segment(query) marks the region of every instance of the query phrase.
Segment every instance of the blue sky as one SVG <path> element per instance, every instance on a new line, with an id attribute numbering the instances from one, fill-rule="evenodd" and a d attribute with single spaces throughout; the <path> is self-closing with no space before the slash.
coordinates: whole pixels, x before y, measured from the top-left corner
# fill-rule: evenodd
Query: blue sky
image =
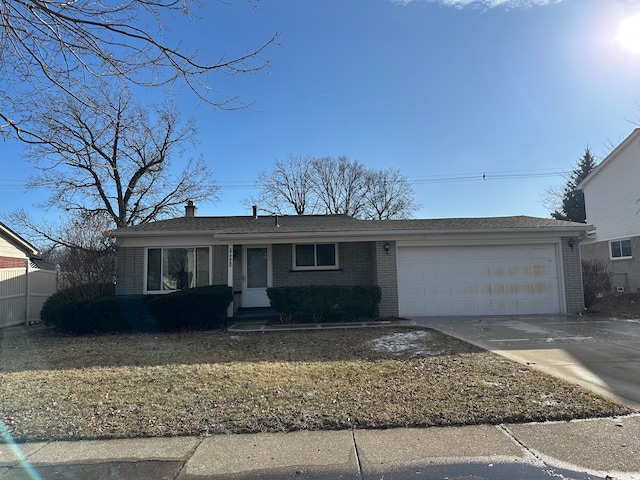
<path id="1" fill-rule="evenodd" d="M 588 145 L 599 161 L 635 127 L 640 114 L 640 55 L 623 48 L 617 40 L 619 22 L 640 13 L 640 1 L 620 0 L 412 0 L 261 0 L 256 10 L 240 0 L 232 4 L 205 1 L 197 22 L 178 21 L 172 32 L 187 47 L 199 49 L 202 59 L 240 54 L 260 44 L 276 31 L 281 33 L 280 44 L 269 49 L 270 69 L 249 76 L 211 76 L 211 85 L 221 98 L 238 95 L 252 107 L 237 111 L 212 110 L 184 92 L 178 102 L 185 117 L 193 115 L 199 127 L 199 143 L 187 156 L 204 156 L 221 186 L 219 201 L 199 204 L 199 215 L 250 215 L 242 200 L 256 193 L 252 185 L 259 172 L 289 155 L 333 156 L 344 155 L 374 168 L 396 167 L 411 181 L 420 209 L 414 215 L 420 218 L 526 215 L 546 217 L 550 214 L 540 201 L 546 186 L 565 184 L 560 173 L 574 167 Z M 38 213 L 35 207 L 46 191 L 24 192 L 24 181 L 34 171 L 20 157 L 19 143 L 0 140 L 0 216 L 20 206 Z"/>

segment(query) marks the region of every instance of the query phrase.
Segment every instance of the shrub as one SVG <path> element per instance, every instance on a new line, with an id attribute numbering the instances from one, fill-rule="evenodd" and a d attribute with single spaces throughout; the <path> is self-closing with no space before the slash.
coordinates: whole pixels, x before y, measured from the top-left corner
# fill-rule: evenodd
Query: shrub
<path id="1" fill-rule="evenodd" d="M 66 304 L 100 298 L 115 297 L 115 285 L 112 283 L 100 283 L 98 284 L 90 284 L 63 289 L 49 296 L 44 303 L 40 313 L 40 317 L 43 322 L 50 325 L 57 325 L 65 322 L 65 319 L 60 317 Z"/>
<path id="2" fill-rule="evenodd" d="M 611 288 L 611 281 L 610 274 L 607 270 L 607 266 L 604 262 L 597 260 L 582 260 L 583 291 L 585 308 L 591 307 L 597 298 L 609 292 Z"/>
<path id="3" fill-rule="evenodd" d="M 163 330 L 174 330 L 184 328 L 209 328 L 220 326 L 226 322 L 226 310 L 233 297 L 232 288 L 225 285 L 216 285 L 183 290 L 165 295 L 153 296 L 148 306 L 150 312 L 158 329 Z"/>
<path id="4" fill-rule="evenodd" d="M 267 294 L 270 300 L 272 308 L 278 312 L 285 321 L 289 321 L 294 317 L 301 319 L 310 319 L 318 321 L 352 320 L 365 317 L 376 317 L 378 313 L 378 308 L 381 297 L 380 287 L 368 285 L 364 286 L 351 286 L 337 285 L 335 286 L 308 286 L 286 287 L 273 287 L 267 289 Z"/>
<path id="5" fill-rule="evenodd" d="M 98 297 L 88 300 L 74 300 L 63 294 L 50 297 L 47 308 L 42 310 L 41 317 L 45 322 L 67 332 L 81 334 L 101 332 L 150 331 L 169 331 L 184 328 L 207 328 L 218 326 L 226 321 L 226 309 L 232 298 L 232 288 L 225 286 L 212 286 L 191 289 L 160 296 L 139 295 L 104 297 Z"/>

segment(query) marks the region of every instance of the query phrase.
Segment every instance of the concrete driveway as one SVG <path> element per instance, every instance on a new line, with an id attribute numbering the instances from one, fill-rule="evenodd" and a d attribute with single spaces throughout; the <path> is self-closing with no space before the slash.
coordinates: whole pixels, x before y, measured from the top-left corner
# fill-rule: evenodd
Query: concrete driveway
<path id="1" fill-rule="evenodd" d="M 612 397 L 636 409 L 640 409 L 640 319 L 615 319 L 597 318 L 575 315 L 554 316 L 462 317 L 416 317 L 412 319 L 416 325 L 432 328 L 560 378 L 576 383 L 598 393 Z"/>

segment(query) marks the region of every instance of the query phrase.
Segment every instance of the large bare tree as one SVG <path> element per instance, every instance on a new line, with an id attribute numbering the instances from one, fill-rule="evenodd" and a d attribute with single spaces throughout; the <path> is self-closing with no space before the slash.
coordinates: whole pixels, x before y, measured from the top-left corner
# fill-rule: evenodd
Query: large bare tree
<path id="1" fill-rule="evenodd" d="M 368 168 L 358 161 L 350 160 L 346 156 L 317 158 L 306 156 L 289 156 L 286 161 L 276 160 L 271 168 L 261 173 L 256 181 L 260 193 L 247 201 L 259 207 L 261 211 L 273 214 L 346 214 L 357 218 L 380 219 L 408 218 L 417 207 L 413 197 L 413 190 L 406 178 L 396 169 L 377 170 Z"/>
<path id="2" fill-rule="evenodd" d="M 308 156 L 295 156 L 291 155 L 282 161 L 276 159 L 271 169 L 261 172 L 256 181 L 260 188 L 260 193 L 258 197 L 251 198 L 247 203 L 260 206 L 261 210 L 270 214 L 284 214 L 292 210 L 299 215 L 312 212 L 314 207 L 311 189 L 312 185 L 312 158 Z"/>
<path id="3" fill-rule="evenodd" d="M 167 103 L 148 109 L 136 103 L 126 90 L 115 92 L 105 87 L 82 94 L 86 102 L 78 103 L 73 97 L 62 95 L 34 99 L 31 106 L 33 114 L 32 127 L 29 132 L 19 131 L 18 135 L 27 145 L 26 157 L 31 160 L 39 173 L 30 180 L 29 187 L 44 187 L 52 192 L 45 207 L 53 206 L 68 211 L 92 215 L 105 213 L 117 228 L 149 222 L 158 218 L 175 215 L 187 200 L 210 200 L 216 198 L 218 187 L 203 160 L 189 160 L 179 167 L 172 162 L 194 139 L 196 128 L 193 121 L 182 122 L 175 106 Z"/>
<path id="4" fill-rule="evenodd" d="M 251 49 L 238 48 L 235 55 L 228 56 L 211 45 L 207 45 L 206 53 L 209 59 L 203 57 L 195 50 L 185 49 L 177 38 L 174 43 L 165 42 L 164 38 L 170 38 L 168 22 L 177 15 L 191 16 L 199 4 L 198 0 L 120 0 L 116 2 L 104 2 L 92 0 L 0 0 L 0 95 L 0 132 L 7 134 L 29 127 L 29 111 L 21 100 L 53 91 L 63 91 L 82 102 L 86 100 L 77 93 L 77 87 L 97 78 L 121 86 L 165 87 L 166 93 L 176 86 L 186 86 L 204 101 L 221 108 L 236 108 L 241 105 L 234 96 L 223 98 L 213 97 L 210 74 L 217 72 L 228 74 L 239 74 L 258 71 L 269 64 L 263 55 L 268 47 L 277 41 L 277 33 L 265 39 L 263 43 Z"/>
<path id="5" fill-rule="evenodd" d="M 365 186 L 363 198 L 363 207 L 364 217 L 375 220 L 398 219 L 408 218 L 418 208 L 418 204 L 414 200 L 413 188 L 405 177 L 401 174 L 399 170 L 393 168 L 389 168 L 384 170 L 370 170 L 365 177 Z"/>
<path id="6" fill-rule="evenodd" d="M 365 166 L 356 160 L 350 161 L 345 155 L 337 158 L 327 157 L 313 160 L 312 164 L 314 173 L 312 189 L 314 194 L 318 200 L 318 207 L 321 213 L 332 214 L 345 214 L 356 217 L 361 215 L 364 205 L 365 182 L 367 171 Z"/>

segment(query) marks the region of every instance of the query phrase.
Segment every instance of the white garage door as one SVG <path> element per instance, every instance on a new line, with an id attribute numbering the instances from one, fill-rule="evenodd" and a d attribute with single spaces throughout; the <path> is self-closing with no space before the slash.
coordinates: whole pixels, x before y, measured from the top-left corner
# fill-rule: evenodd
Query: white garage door
<path id="1" fill-rule="evenodd" d="M 561 312 L 556 249 L 554 245 L 512 246 L 440 247 L 398 247 L 398 280 L 399 312 L 401 316 L 470 315 L 547 314 Z"/>

